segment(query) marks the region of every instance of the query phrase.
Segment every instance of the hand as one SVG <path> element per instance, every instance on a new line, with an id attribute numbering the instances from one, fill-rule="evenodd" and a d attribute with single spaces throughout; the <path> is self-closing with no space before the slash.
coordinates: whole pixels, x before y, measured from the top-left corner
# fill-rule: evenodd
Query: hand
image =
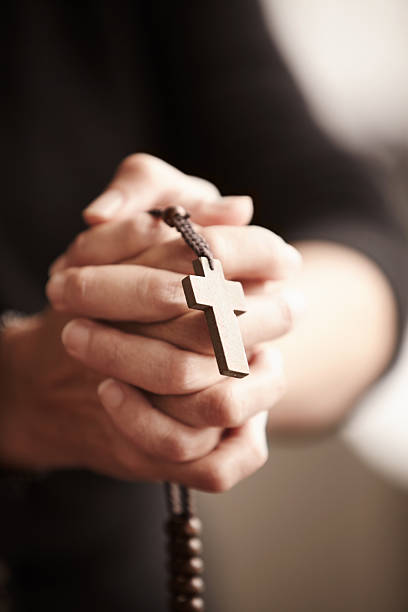
<path id="1" fill-rule="evenodd" d="M 85 221 L 94 228 L 77 236 L 67 253 L 58 258 L 51 267 L 50 272 L 54 273 L 65 268 L 68 264 L 80 266 L 86 264 L 112 264 L 139 254 L 154 243 L 160 243 L 174 237 L 173 230 L 144 212 L 154 208 L 163 208 L 169 205 L 186 205 L 194 221 L 202 225 L 245 225 L 250 221 L 253 211 L 251 198 L 246 196 L 222 197 L 216 187 L 203 179 L 186 175 L 159 159 L 146 154 L 135 154 L 126 158 L 120 165 L 113 179 L 103 194 L 96 199 L 83 213 Z"/>
<path id="2" fill-rule="evenodd" d="M 142 392 L 122 386 L 123 402 L 114 419 L 101 407 L 96 391 L 100 377 L 67 355 L 60 341 L 60 333 L 66 319 L 49 310 L 43 314 L 9 323 L 3 332 L 0 356 L 2 407 L 0 414 L 0 462 L 4 467 L 44 470 L 71 467 L 83 467 L 121 478 L 148 480 L 169 480 L 209 491 L 224 490 L 259 467 L 265 460 L 267 455 L 264 431 L 265 416 L 259 415 L 240 428 L 225 435 L 219 427 L 197 429 L 188 427 L 153 408 Z M 261 352 L 253 358 L 255 371 L 264 369 L 268 355 Z M 111 384 L 104 382 L 105 398 L 112 402 L 118 391 L 113 396 Z"/>
<path id="3" fill-rule="evenodd" d="M 71 266 L 112 263 L 140 254 L 132 261 L 148 264 L 143 258 L 143 251 L 153 256 L 152 265 L 160 267 L 160 262 L 173 261 L 185 273 L 191 272 L 191 252 L 183 245 L 181 255 L 167 250 L 162 254 L 160 247 L 151 253 L 146 249 L 166 238 L 174 237 L 175 232 L 145 213 L 137 214 L 135 210 L 171 203 L 186 203 L 186 193 L 190 199 L 189 209 L 205 223 L 211 220 L 222 221 L 223 214 L 239 224 L 251 217 L 251 206 L 248 198 L 225 198 L 214 207 L 211 203 L 217 191 L 204 182 L 205 189 L 197 200 L 197 189 L 202 189 L 204 181 L 183 175 L 160 160 L 145 155 L 128 158 L 122 165 L 106 193 L 85 211 L 86 220 L 96 223 L 116 214 L 115 220 L 92 228 L 79 236 L 53 268 L 52 272 Z M 132 278 L 127 267 L 122 275 L 118 268 L 104 266 L 96 270 L 92 290 L 85 289 L 93 273 L 89 268 L 54 277 L 48 288 L 48 293 L 55 307 L 98 318 L 147 321 L 172 317 L 186 311 L 185 301 L 181 291 L 180 276 L 164 274 L 155 270 L 147 270 L 139 266 Z M 289 294 L 284 299 L 282 294 L 268 300 L 253 300 L 253 309 L 252 325 L 243 325 L 244 336 L 248 346 L 253 346 L 255 342 L 279 335 L 290 327 L 293 309 L 288 306 Z M 190 313 L 183 318 L 177 317 L 172 324 L 133 327 L 139 334 L 159 339 L 166 339 L 182 348 L 212 354 L 207 332 L 200 313 Z M 298 267 L 299 255 L 275 235 L 272 242 L 266 241 L 265 248 L 271 247 L 268 260 L 274 267 L 265 276 L 284 277 L 289 269 Z M 248 249 L 257 238 L 256 233 L 273 236 L 270 232 L 257 227 L 245 233 L 231 235 L 233 251 L 246 235 Z M 145 385 L 146 389 L 159 390 L 160 377 L 152 370 L 152 381 L 141 380 L 141 371 L 136 384 Z M 112 198 L 112 190 L 121 192 L 121 206 L 112 210 L 107 204 Z M 253 324 L 256 319 L 269 322 L 261 331 L 261 326 Z M 106 289 L 111 296 L 110 309 L 106 309 Z M 198 332 L 200 341 L 193 347 L 190 341 Z M 65 304 L 61 303 L 61 285 L 65 286 Z M 160 293 L 159 301 L 150 295 L 149 289 Z M 182 375 L 183 365 L 177 362 L 177 372 Z M 170 242 L 178 249 L 180 240 Z M 96 210 L 105 217 L 95 218 Z M 178 356 L 185 357 L 187 353 L 177 351 Z M 249 265 L 248 273 L 250 278 L 254 275 Z M 161 346 L 157 343 L 152 345 L 154 351 Z M 143 283 L 139 283 L 140 273 L 144 276 Z M 123 291 L 115 291 L 118 284 Z M 108 283 L 100 282 L 102 276 Z M 261 285 L 252 280 L 248 283 Z M 168 309 L 163 311 L 162 302 Z M 171 198 L 166 193 L 170 188 Z M 126 282 L 131 285 L 127 291 Z M 123 345 L 119 336 L 118 344 Z M 250 321 L 244 316 L 241 320 Z M 201 369 L 204 377 L 206 370 Z M 212 366 L 212 372 L 218 375 Z M 146 295 L 149 301 L 143 300 Z"/>
<path id="4" fill-rule="evenodd" d="M 334 244 L 314 241 L 298 245 L 305 257 L 305 268 L 300 282 L 310 308 L 294 332 L 275 342 L 284 353 L 288 371 L 288 391 L 270 414 L 272 429 L 292 434 L 298 431 L 320 431 L 338 424 L 362 392 L 385 368 L 395 347 L 396 312 L 394 298 L 388 284 L 381 271 L 368 259 L 357 252 Z M 81 248 L 70 249 L 69 254 L 72 258 L 68 265 L 83 265 L 95 263 L 110 263 L 110 246 L 106 259 L 101 253 L 99 240 L 87 241 L 91 234 L 81 238 Z M 170 341 L 176 342 L 186 328 L 183 321 L 174 337 L 170 336 L 170 328 L 157 323 L 137 332 L 143 334 L 158 332 Z M 143 198 L 138 198 L 136 188 L 132 211 L 145 209 Z M 333 394 L 333 381 L 347 381 Z M 91 215 L 85 217 L 91 224 L 105 220 Z M 111 223 L 92 229 L 109 233 Z M 126 250 L 116 261 L 135 254 Z M 285 308 L 283 299 L 280 303 L 290 316 L 294 308 Z M 206 342 L 196 327 L 200 340 L 199 345 L 205 350 L 201 341 Z M 185 334 L 186 348 L 191 348 L 188 342 L 190 331 Z M 292 295 L 292 306 L 298 302 L 298 295 Z M 177 319 L 170 324 L 172 330 L 181 319 Z M 372 333 L 373 329 L 380 329 L 382 334 Z M 159 197 L 153 206 L 161 206 Z M 171 198 L 162 205 L 176 202 Z M 239 321 L 244 327 L 245 315 Z M 131 238 L 122 242 L 131 245 Z M 347 296 L 346 303 L 341 296 Z M 227 218 L 226 223 L 234 223 Z M 337 272 L 333 278 L 333 268 Z"/>
<path id="5" fill-rule="evenodd" d="M 218 427 L 227 428 L 235 427 L 236 434 L 243 435 L 251 422 L 251 414 L 262 410 L 262 406 L 270 407 L 282 393 L 282 367 L 276 351 L 267 351 L 261 360 L 261 353 L 254 351 L 251 367 L 251 378 L 241 382 L 238 390 L 237 381 L 224 380 L 197 392 L 187 393 L 184 387 L 186 370 L 177 358 L 183 357 L 186 366 L 193 365 L 193 351 L 211 354 L 207 333 L 200 313 L 189 313 L 184 316 L 178 316 L 170 323 L 164 324 L 133 326 L 139 336 L 149 336 L 158 340 L 167 340 L 166 344 L 144 345 L 153 347 L 149 364 L 160 354 L 164 359 L 164 369 L 158 361 L 159 371 L 150 368 L 139 371 L 137 381 L 131 378 L 131 382 L 147 389 L 153 389 L 159 392 L 149 394 L 149 399 L 155 407 L 188 425 L 198 428 Z M 139 255 L 139 263 L 164 268 L 163 262 L 172 261 L 183 274 L 191 272 L 191 252 L 178 240 L 174 240 L 174 231 L 145 214 L 134 213 L 143 198 L 134 198 L 134 193 L 141 189 L 140 174 L 145 177 L 149 172 L 140 173 L 137 169 L 140 159 L 133 158 L 133 172 L 125 172 L 130 202 L 120 219 L 93 227 L 78 238 L 54 267 L 52 271 L 60 270 L 73 265 L 108 264 Z M 138 281 L 134 286 L 142 290 L 132 298 L 127 290 L 126 302 L 133 311 L 125 313 L 124 293 L 118 295 L 118 302 L 108 314 L 106 310 L 105 286 L 95 279 L 94 289 L 100 286 L 103 311 L 98 311 L 99 298 L 95 293 L 96 302 L 92 304 L 86 300 L 91 297 L 85 288 L 89 283 L 83 276 L 93 271 L 82 271 L 77 270 L 55 278 L 49 286 L 49 294 L 57 308 L 70 310 L 70 285 L 78 299 L 71 305 L 74 311 L 90 316 L 106 318 L 150 320 L 156 318 L 163 319 L 160 300 L 151 299 L 148 304 L 143 304 L 142 295 L 150 295 Z M 281 334 L 290 327 L 293 310 L 288 305 L 288 300 L 276 294 L 274 300 L 253 302 L 253 313 L 257 313 L 258 325 L 248 324 L 243 334 L 248 346 L 254 346 L 256 341 Z M 104 383 L 100 388 L 100 395 L 103 403 L 121 430 L 129 435 L 131 420 L 137 409 L 138 397 L 130 386 L 112 380 Z M 260 273 L 259 278 L 272 276 L 276 279 L 285 276 L 292 269 L 299 266 L 299 255 L 275 235 L 272 241 L 264 243 L 264 248 L 272 247 L 268 260 L 273 265 L 268 274 Z M 222 221 L 222 213 L 229 207 L 228 217 L 237 223 L 245 221 L 245 215 L 240 218 L 236 212 L 252 206 L 247 198 L 225 198 L 215 211 L 208 202 L 204 207 L 188 204 L 197 222 L 197 215 L 202 223 Z M 184 298 L 180 293 L 180 277 L 167 278 L 156 270 L 142 269 L 138 271 L 144 273 L 144 279 L 150 287 L 159 291 L 164 299 L 163 288 L 167 288 L 169 299 L 179 294 L 176 300 L 170 299 L 170 306 L 186 310 Z M 123 363 L 127 362 L 132 350 L 130 343 L 124 343 L 125 336 L 116 335 L 116 343 L 111 345 L 112 331 L 107 329 L 105 339 L 117 355 L 122 351 L 124 355 L 129 351 Z M 253 232 L 264 233 L 262 243 L 266 235 L 271 238 L 272 234 L 258 227 L 240 235 L 231 234 L 234 252 L 237 239 L 241 243 L 246 238 L 249 246 L 256 237 Z M 126 286 L 125 277 L 118 276 L 118 269 L 98 269 L 99 278 L 104 277 L 109 282 L 106 272 L 111 273 L 111 281 L 115 278 L 123 290 Z M 254 281 L 254 271 L 249 264 L 247 271 L 250 280 L 246 286 L 265 288 L 263 282 Z M 172 381 L 174 386 L 172 395 L 162 395 L 167 390 L 158 386 L 165 370 L 165 385 Z M 155 196 L 147 198 L 146 208 L 164 204 L 157 192 Z M 186 447 L 178 444 L 177 455 L 182 460 L 192 459 Z M 181 174 L 165 165 L 164 170 L 172 175 L 172 179 L 177 185 Z M 259 432 L 260 456 L 265 452 L 263 426 Z M 123 166 L 114 181 L 123 188 Z M 191 350 L 188 356 L 185 351 L 181 352 L 175 347 L 168 346 L 169 342 Z M 158 246 L 156 250 L 150 246 L 168 239 L 164 250 Z M 91 337 L 98 336 L 101 329 L 91 325 Z M 261 335 L 259 322 L 263 319 L 269 322 Z M 133 347 L 139 357 L 143 350 L 142 346 L 137 347 L 133 336 Z M 113 405 L 110 401 L 111 396 L 122 399 L 120 405 Z M 193 347 L 190 340 L 197 334 L 201 341 Z M 111 366 L 120 364 L 104 352 Z M 176 190 L 173 183 L 171 203 L 181 203 L 174 198 Z M 220 379 L 211 359 L 212 375 Z M 65 331 L 64 339 L 67 343 L 72 326 Z M 175 378 L 169 371 L 168 364 L 174 364 Z M 160 183 L 158 179 L 146 187 L 152 189 Z M 158 161 L 143 158 L 143 163 L 154 164 Z M 250 455 L 242 465 L 251 466 Z M 163 316 L 167 319 L 178 312 L 173 311 Z M 197 363 L 197 370 L 205 375 L 205 370 Z M 259 420 L 256 416 L 252 422 L 259 428 Z M 114 371 L 118 378 L 123 377 L 123 372 Z M 112 374 L 112 370 L 107 371 L 102 364 L 102 372 Z M 98 348 L 96 352 L 103 360 L 103 353 Z M 134 307 L 135 302 L 140 306 L 136 314 Z M 139 431 L 135 427 L 133 443 Z M 225 474 L 231 478 L 231 471 L 227 469 Z M 134 214 L 131 219 L 126 218 L 126 214 Z M 228 229 L 224 228 L 227 232 L 226 237 L 229 243 Z M 236 460 L 229 465 L 238 465 Z M 61 288 L 64 298 L 61 302 Z M 92 360 L 92 355 L 88 354 L 88 359 Z M 89 213 L 85 215 L 89 222 Z M 137 257 L 132 263 L 138 263 Z M 99 367 L 94 362 L 92 367 Z M 226 443 L 222 440 L 220 447 Z M 129 267 L 124 272 L 129 273 Z M 171 357 L 169 351 L 174 353 Z"/>
<path id="6" fill-rule="evenodd" d="M 267 291 L 263 284 L 266 277 L 282 278 L 299 267 L 299 257 L 280 238 L 261 228 L 223 228 L 206 228 L 205 233 L 216 255 L 224 248 L 221 256 L 227 276 L 245 275 L 255 287 L 264 289 L 261 295 L 250 297 L 258 307 L 254 314 L 241 317 L 245 339 L 255 353 L 251 363 L 251 376 L 241 381 L 224 379 L 218 374 L 213 357 L 209 357 L 208 333 L 204 326 L 201 313 L 188 313 L 180 283 L 182 276 L 190 271 L 192 252 L 178 239 L 153 247 L 125 265 L 69 268 L 50 281 L 48 292 L 54 306 L 63 311 L 111 320 L 159 320 L 156 324 L 134 326 L 135 335 L 90 321 L 73 321 L 65 329 L 63 339 L 68 351 L 86 365 L 118 380 L 105 382 L 99 389 L 102 403 L 119 429 L 136 441 L 140 431 L 139 423 L 132 424 L 138 411 L 139 392 L 119 381 L 125 381 L 150 392 L 149 399 L 155 407 L 185 424 L 197 428 L 236 428 L 235 433 L 245 433 L 252 414 L 269 409 L 281 395 L 283 388 L 282 366 L 275 351 L 258 352 L 254 347 L 257 342 L 275 337 L 290 328 L 292 314 L 287 301 L 275 291 Z M 176 452 L 180 461 L 189 461 L 191 449 L 178 445 Z M 196 331 L 200 334 L 199 353 L 190 341 Z M 235 459 L 221 465 L 228 478 Z M 257 450 L 241 439 L 242 448 L 251 453 Z M 80 328 L 89 334 L 87 340 L 76 336 Z M 247 456 L 242 464 L 252 471 L 253 467 Z M 177 272 L 163 270 L 172 261 Z M 131 244 L 137 244 L 137 227 Z M 83 238 L 93 240 L 94 234 L 90 233 Z M 110 391 L 117 402 L 111 403 Z M 219 450 L 226 443 L 222 438 Z M 150 269 L 148 263 L 159 267 Z M 139 266 L 137 260 L 147 265 Z M 70 250 L 71 262 L 74 251 Z M 177 333 L 185 328 L 183 335 Z"/>
<path id="7" fill-rule="evenodd" d="M 44 469 L 63 466 L 82 466 L 120 477 L 142 479 L 168 479 L 207 490 L 223 490 L 254 470 L 267 459 L 264 429 L 265 415 L 260 412 L 251 418 L 250 400 L 262 395 L 271 401 L 281 393 L 281 366 L 275 352 L 260 348 L 251 352 L 252 376 L 240 388 L 240 406 L 233 400 L 232 381 L 223 381 L 201 391 L 166 398 L 161 394 L 147 394 L 117 381 L 105 381 L 99 388 L 106 412 L 102 411 L 94 390 L 100 376 L 74 363 L 72 359 L 55 351 L 49 351 L 48 340 L 53 343 L 57 329 L 49 324 L 55 315 L 48 313 L 24 324 L 18 333 L 4 333 L 3 343 L 17 356 L 7 381 L 9 411 L 3 411 L 4 435 L 0 437 L 0 455 L 7 464 Z M 65 256 L 53 266 L 62 270 L 76 256 L 80 262 L 102 264 L 143 253 L 149 245 L 170 239 L 171 230 L 143 213 L 131 222 L 125 216 L 135 210 L 166 204 L 165 197 L 173 204 L 182 202 L 187 193 L 190 210 L 194 209 L 196 220 L 202 223 L 230 221 L 238 224 L 247 222 L 252 211 L 249 198 L 219 198 L 218 192 L 205 181 L 185 176 L 158 160 L 145 156 L 134 156 L 123 163 L 108 192 L 85 213 L 86 220 L 97 225 L 78 238 Z M 174 404 L 180 412 L 182 396 L 185 408 L 204 401 L 208 410 L 190 410 L 191 414 L 204 415 L 200 422 L 174 418 Z M 112 201 L 112 189 L 121 189 L 122 215 L 118 206 L 107 209 L 107 200 Z M 41 360 L 32 368 L 36 355 L 33 347 L 45 347 L 44 356 L 55 354 L 51 363 Z M 24 384 L 20 374 L 36 371 L 36 385 Z M 113 409 L 112 398 L 121 395 L 122 401 Z M 112 214 L 113 208 L 117 217 L 114 222 L 103 224 Z M 263 398 L 255 403 L 257 412 L 261 410 Z M 157 278 L 156 288 L 162 287 L 162 278 Z M 73 396 L 72 379 L 78 382 Z M 64 358 L 69 365 L 64 374 Z M 235 426 L 234 430 L 225 431 L 225 427 Z M 101 257 L 101 239 L 105 248 Z M 150 335 L 159 333 L 150 327 Z M 44 415 L 41 405 L 49 408 Z M 29 391 L 30 402 L 23 390 Z M 181 387 L 184 380 L 181 368 Z"/>
<path id="8" fill-rule="evenodd" d="M 198 391 L 221 380 L 213 359 L 206 356 L 211 353 L 200 313 L 188 313 L 181 285 L 182 269 L 187 274 L 191 265 L 191 252 L 179 238 L 151 249 L 134 260 L 163 267 L 173 261 L 176 272 L 140 265 L 92 266 L 68 269 L 51 278 L 47 290 L 54 307 L 60 311 L 113 321 L 162 322 L 158 324 L 136 328 L 144 335 L 132 335 L 94 323 L 74 321 L 65 330 L 63 340 L 72 354 L 103 374 L 113 376 L 151 392 L 161 394 L 184 394 Z M 205 233 L 215 254 L 220 253 L 227 277 L 243 277 L 264 289 L 253 297 L 254 312 L 241 317 L 247 347 L 276 338 L 290 328 L 292 315 L 287 296 L 265 290 L 265 281 L 269 278 L 280 279 L 298 267 L 299 259 L 292 248 L 271 232 L 257 227 L 235 228 L 206 228 Z M 198 330 L 202 339 L 197 348 L 192 345 L 192 334 Z M 185 326 L 187 332 L 177 336 L 177 332 Z M 168 340 L 180 346 L 183 350 L 169 344 Z"/>

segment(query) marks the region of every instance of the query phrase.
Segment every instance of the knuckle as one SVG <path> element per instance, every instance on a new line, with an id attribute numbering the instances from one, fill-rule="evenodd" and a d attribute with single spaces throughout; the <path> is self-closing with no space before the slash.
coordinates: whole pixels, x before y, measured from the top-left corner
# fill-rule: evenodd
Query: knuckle
<path id="1" fill-rule="evenodd" d="M 286 333 L 290 331 L 294 325 L 294 318 L 292 310 L 289 305 L 287 299 L 282 295 L 277 297 L 278 302 L 278 306 L 282 327 L 282 332 Z"/>
<path id="2" fill-rule="evenodd" d="M 251 450 L 250 465 L 250 473 L 254 472 L 259 469 L 265 464 L 267 460 L 269 455 L 267 445 L 266 443 L 258 443 L 253 445 Z"/>
<path id="3" fill-rule="evenodd" d="M 177 320 L 178 324 L 175 332 L 178 336 L 183 338 L 183 346 L 192 349 L 196 352 L 205 355 L 209 355 L 213 356 L 214 350 L 205 320 L 203 320 L 202 313 L 195 311 L 190 311 Z"/>
<path id="4" fill-rule="evenodd" d="M 80 251 L 78 252 L 82 251 L 85 245 L 86 241 L 86 232 L 80 232 L 76 237 L 73 242 L 73 246 L 75 250 Z"/>
<path id="5" fill-rule="evenodd" d="M 73 263 L 77 259 L 79 259 L 83 252 L 86 246 L 86 232 L 80 232 L 75 238 L 72 242 L 69 248 L 67 253 Z"/>
<path id="6" fill-rule="evenodd" d="M 266 439 L 266 435 L 263 425 L 261 433 L 258 429 L 257 435 L 252 435 L 247 438 L 245 454 L 245 459 L 242 464 L 242 477 L 246 477 L 257 471 L 259 469 L 265 464 L 268 458 L 268 447 Z"/>
<path id="7" fill-rule="evenodd" d="M 180 281 L 173 279 L 169 279 L 165 282 L 163 282 L 158 278 L 154 278 L 154 290 L 157 297 L 157 303 L 165 305 L 173 304 L 177 304 L 182 305 L 187 312 L 187 307 L 184 299 L 183 298 L 182 287 Z"/>
<path id="8" fill-rule="evenodd" d="M 67 272 L 65 288 L 65 297 L 70 304 L 80 305 L 85 303 L 89 292 L 89 288 L 91 281 L 91 269 L 87 267 L 72 269 Z"/>
<path id="9" fill-rule="evenodd" d="M 136 292 L 136 296 L 138 304 L 143 308 L 149 305 L 150 299 L 154 299 L 155 303 L 157 303 L 156 298 L 156 290 L 157 288 L 153 278 L 149 273 L 147 268 L 140 267 L 139 270 L 140 276 L 138 281 L 135 286 Z"/>
<path id="10" fill-rule="evenodd" d="M 129 173 L 145 176 L 150 176 L 154 172 L 155 168 L 159 165 L 160 161 L 155 157 L 145 153 L 136 153 L 128 156 L 122 161 L 119 167 L 119 172 Z"/>
<path id="11" fill-rule="evenodd" d="M 285 244 L 284 240 L 272 231 L 264 227 L 255 225 L 247 226 L 247 229 L 250 233 L 251 240 L 261 248 L 265 259 L 271 263 L 271 265 L 275 265 L 277 256 Z"/>
<path id="12" fill-rule="evenodd" d="M 121 229 L 123 243 L 129 251 L 133 251 L 135 247 L 136 242 L 139 238 L 140 234 L 140 220 L 135 216 L 130 216 L 124 220 Z"/>
<path id="13" fill-rule="evenodd" d="M 265 246 L 270 249 L 272 257 L 273 253 L 276 248 L 276 241 L 284 243 L 285 242 L 270 230 L 264 227 L 255 225 L 252 225 L 247 228 L 251 235 L 252 240 L 256 241 L 257 244 L 265 244 Z"/>
<path id="14" fill-rule="evenodd" d="M 214 353 L 213 345 L 209 336 L 208 331 L 204 326 L 204 321 L 202 326 L 201 324 L 193 336 L 191 336 L 194 340 L 194 349 L 195 351 L 205 355 L 213 355 Z"/>
<path id="15" fill-rule="evenodd" d="M 275 401 L 277 401 L 284 396 L 287 390 L 287 386 L 288 386 L 286 375 L 282 372 L 276 376 L 274 388 L 274 393 Z"/>
<path id="16" fill-rule="evenodd" d="M 127 218 L 123 222 L 123 226 L 125 237 L 130 239 L 134 238 L 135 235 L 138 234 L 139 230 L 140 222 L 137 217 L 132 217 Z"/>
<path id="17" fill-rule="evenodd" d="M 115 334 L 110 331 L 107 333 L 93 330 L 90 335 L 90 338 L 88 346 L 88 356 L 90 360 L 97 362 L 93 365 L 100 371 L 107 375 L 115 375 L 121 371 L 124 361 L 124 357 Z"/>
<path id="18" fill-rule="evenodd" d="M 166 374 L 167 388 L 166 393 L 179 395 L 188 392 L 192 387 L 194 379 L 195 379 L 194 370 L 191 360 L 188 354 L 183 351 L 178 349 L 173 359 L 169 360 L 169 367 Z"/>
<path id="19" fill-rule="evenodd" d="M 227 463 L 217 462 L 209 469 L 205 476 L 204 481 L 202 484 L 202 488 L 207 491 L 213 493 L 222 493 L 231 489 L 235 483 Z"/>
<path id="20" fill-rule="evenodd" d="M 176 303 L 182 303 L 182 291 L 180 283 L 173 279 L 167 279 L 165 283 L 160 276 L 151 273 L 150 269 L 146 269 L 141 284 L 142 293 L 145 299 L 147 304 L 154 302 L 159 308 Z"/>
<path id="21" fill-rule="evenodd" d="M 285 394 L 287 387 L 287 381 L 283 358 L 280 350 L 268 347 L 268 359 L 267 363 L 268 385 L 268 397 L 272 398 L 268 409 L 280 398 Z"/>
<path id="22" fill-rule="evenodd" d="M 277 397 L 282 397 L 285 393 L 287 389 L 288 385 L 287 376 L 282 361 L 279 368 L 275 373 L 275 386 Z"/>
<path id="23" fill-rule="evenodd" d="M 211 250 L 216 258 L 223 260 L 226 249 L 226 240 L 219 228 L 214 227 L 202 228 L 202 233 L 204 237 L 207 241 L 209 245 Z"/>
<path id="24" fill-rule="evenodd" d="M 187 179 L 191 179 L 194 185 L 200 190 L 200 194 L 202 198 L 206 201 L 208 200 L 212 201 L 217 199 L 221 196 L 220 192 L 216 186 L 211 182 L 204 178 L 190 175 L 188 175 Z"/>
<path id="25" fill-rule="evenodd" d="M 155 306 L 155 309 L 160 312 L 168 303 L 173 287 L 169 287 L 170 283 L 163 283 L 159 277 L 148 268 L 141 266 L 138 268 L 139 274 L 139 279 L 135 287 L 137 299 L 140 309 L 144 309 L 150 319 L 152 302 Z"/>
<path id="26" fill-rule="evenodd" d="M 232 386 L 226 387 L 228 388 L 216 390 L 210 398 L 205 410 L 205 418 L 208 425 L 211 426 L 225 428 L 232 428 L 240 426 L 242 423 L 242 408 L 234 393 Z"/>
<path id="27" fill-rule="evenodd" d="M 176 434 L 172 433 L 164 437 L 160 442 L 160 449 L 159 451 L 162 458 L 173 463 L 184 463 L 195 458 L 194 447 L 188 436 L 179 432 Z"/>

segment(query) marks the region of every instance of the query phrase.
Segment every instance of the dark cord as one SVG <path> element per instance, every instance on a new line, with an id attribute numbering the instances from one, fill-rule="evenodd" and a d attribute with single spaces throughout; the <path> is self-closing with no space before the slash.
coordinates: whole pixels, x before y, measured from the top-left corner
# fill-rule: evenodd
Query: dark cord
<path id="1" fill-rule="evenodd" d="M 165 209 L 153 209 L 148 212 L 155 217 L 160 218 L 171 227 L 175 227 L 182 236 L 187 245 L 193 250 L 198 257 L 205 257 L 208 259 L 210 267 L 213 271 L 214 267 L 213 262 L 214 258 L 207 241 L 195 230 L 189 218 L 190 216 L 181 205 L 174 207 L 169 207 Z"/>

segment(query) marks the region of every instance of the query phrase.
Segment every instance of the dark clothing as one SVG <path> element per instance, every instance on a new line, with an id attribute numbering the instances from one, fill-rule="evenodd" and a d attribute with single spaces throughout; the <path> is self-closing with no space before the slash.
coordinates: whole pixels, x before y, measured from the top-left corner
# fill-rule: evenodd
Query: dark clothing
<path id="1" fill-rule="evenodd" d="M 80 470 L 59 472 L 34 482 L 1 489 L 0 557 L 6 560 L 12 578 L 8 586 L 14 604 L 13 611 L 24 612 L 87 612 L 98 611 L 109 612 L 160 611 L 165 609 L 165 564 L 163 526 L 165 516 L 162 489 L 159 485 L 122 482 Z"/>
<path id="2" fill-rule="evenodd" d="M 111 2 L 85 0 L 79 4 L 51 0 L 5 2 L 3 10 L 2 56 L 5 60 L 2 103 L 2 198 L 0 236 L 0 308 L 33 313 L 43 308 L 47 267 L 81 229 L 80 210 L 103 189 L 118 162 L 131 152 L 142 151 L 157 155 L 184 171 L 211 179 L 224 193 L 253 195 L 256 209 L 255 221 L 290 239 L 330 239 L 360 249 L 377 262 L 389 279 L 398 301 L 401 330 L 407 309 L 408 293 L 404 264 L 407 260 L 407 246 L 384 199 L 360 165 L 338 149 L 317 129 L 267 32 L 256 0 L 208 0 L 204 2 L 156 0 Z M 0 485 L 0 553 L 13 569 L 12 590 L 17 593 L 18 611 L 75 610 L 162 610 L 163 592 L 159 489 L 154 485 L 127 484 L 84 472 L 55 473 L 16 496 Z"/>

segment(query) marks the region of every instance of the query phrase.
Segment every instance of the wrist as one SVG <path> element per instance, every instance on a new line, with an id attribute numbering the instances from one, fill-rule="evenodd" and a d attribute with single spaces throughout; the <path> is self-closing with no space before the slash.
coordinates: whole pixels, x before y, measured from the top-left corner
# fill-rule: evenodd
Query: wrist
<path id="1" fill-rule="evenodd" d="M 26 403 L 23 398 L 28 396 L 26 392 L 30 375 L 30 368 L 27 362 L 27 356 L 33 343 L 35 330 L 38 326 L 39 317 L 26 317 L 13 313 L 7 313 L 2 318 L 2 327 L 0 331 L 0 470 L 24 470 L 24 461 L 19 459 L 20 455 L 24 456 L 24 422 L 19 420 L 20 410 Z"/>

